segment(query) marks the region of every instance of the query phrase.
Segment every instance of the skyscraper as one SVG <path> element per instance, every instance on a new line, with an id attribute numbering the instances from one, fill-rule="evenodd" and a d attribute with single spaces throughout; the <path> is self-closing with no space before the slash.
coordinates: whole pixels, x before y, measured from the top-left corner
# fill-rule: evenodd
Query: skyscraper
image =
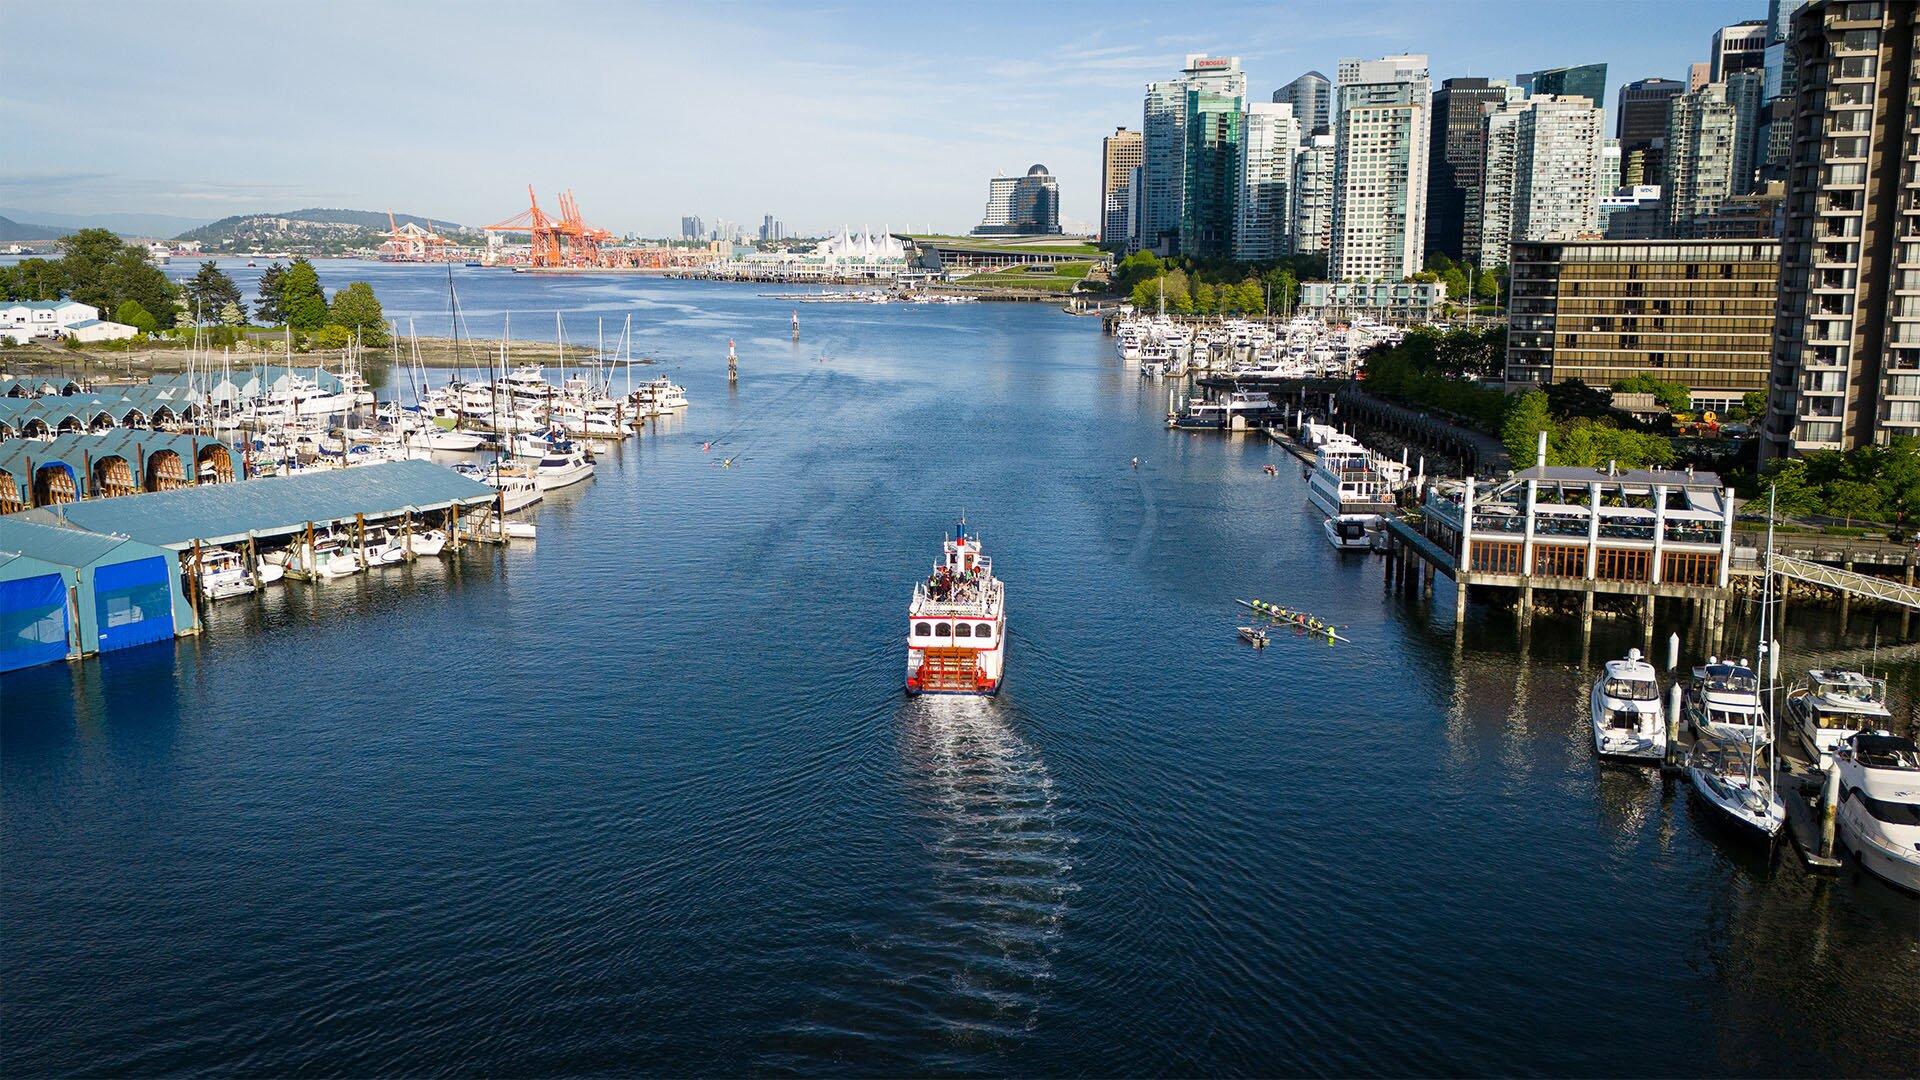
<path id="1" fill-rule="evenodd" d="M 1339 88 L 1339 118 L 1337 123 L 1332 237 L 1328 271 L 1335 280 L 1396 281 L 1420 271 L 1423 262 L 1430 129 L 1428 59 L 1425 55 L 1404 55 L 1357 63 L 1350 83 Z"/>
<path id="2" fill-rule="evenodd" d="M 1130 187 L 1134 170 L 1141 165 L 1144 153 L 1142 134 L 1119 126 L 1113 134 L 1102 140 L 1102 177 L 1100 239 L 1102 245 L 1116 252 L 1125 252 L 1129 245 L 1128 220 L 1131 195 Z"/>
<path id="3" fill-rule="evenodd" d="M 1785 180 L 1786 164 L 1791 148 L 1793 110 L 1796 91 L 1795 67 L 1787 62 L 1785 42 L 1793 14 L 1804 4 L 1806 0 L 1770 0 L 1766 29 L 1768 34 L 1761 69 L 1764 75 L 1759 133 L 1755 149 L 1756 167 L 1761 182 Z"/>
<path id="4" fill-rule="evenodd" d="M 1294 162 L 1291 225 L 1294 253 L 1327 255 L 1331 243 L 1334 166 L 1336 155 L 1336 139 L 1331 133 L 1304 137 Z"/>
<path id="5" fill-rule="evenodd" d="M 686 215 L 681 218 L 681 240 L 697 241 L 705 239 L 705 224 L 698 215 Z"/>
<path id="6" fill-rule="evenodd" d="M 1724 82 L 1734 73 L 1762 68 L 1770 25 L 1766 20 L 1748 20 L 1715 31 L 1711 38 L 1710 82 Z"/>
<path id="7" fill-rule="evenodd" d="M 1569 240 L 1596 229 L 1598 214 L 1598 189 L 1596 179 L 1600 158 L 1602 112 L 1582 95 L 1570 98 L 1536 97 L 1502 104 L 1486 116 L 1487 161 L 1482 211 L 1484 229 L 1478 255 L 1480 266 L 1496 266 L 1508 263 L 1512 243 L 1523 241 Z"/>
<path id="8" fill-rule="evenodd" d="M 1709 219 L 1727 199 L 1752 191 L 1755 141 L 1757 133 L 1762 72 L 1747 70 L 1674 99 L 1670 112 L 1662 195 L 1667 234 L 1679 238 L 1703 236 Z"/>
<path id="9" fill-rule="evenodd" d="M 1239 58 L 1210 58 L 1200 54 L 1189 54 L 1180 79 L 1148 83 L 1143 110 L 1143 176 L 1140 220 L 1135 243 L 1165 256 L 1178 253 L 1184 210 L 1185 189 L 1187 92 L 1194 87 L 1219 95 L 1245 97 L 1245 75 L 1239 71 Z"/>
<path id="10" fill-rule="evenodd" d="M 1672 99 L 1687 90 L 1687 86 L 1676 80 L 1654 77 L 1626 83 L 1619 90 L 1616 109 L 1616 137 L 1620 142 L 1622 157 L 1622 186 L 1632 186 L 1660 183 L 1664 170 L 1664 154 L 1669 108 Z"/>
<path id="11" fill-rule="evenodd" d="M 1292 254 L 1292 221 L 1293 171 L 1301 134 L 1290 103 L 1248 103 L 1243 121 L 1239 184 L 1232 240 L 1232 256 L 1240 261 L 1265 261 Z"/>
<path id="12" fill-rule="evenodd" d="M 1294 117 L 1301 131 L 1302 138 L 1317 134 L 1327 134 L 1331 132 L 1330 103 L 1332 89 L 1328 78 L 1317 71 L 1309 71 L 1273 93 L 1271 102 L 1291 105 Z"/>
<path id="13" fill-rule="evenodd" d="M 1592 105 L 1604 104 L 1607 64 L 1600 63 L 1566 67 L 1545 69 L 1516 76 L 1516 83 L 1528 96 L 1585 97 Z"/>
<path id="14" fill-rule="evenodd" d="M 1499 106 L 1506 98 L 1507 88 L 1483 78 L 1449 78 L 1432 94 L 1429 142 L 1430 159 L 1425 246 L 1429 252 L 1441 252 L 1454 259 L 1469 258 L 1479 248 L 1482 187 L 1486 156 L 1484 108 Z"/>
<path id="15" fill-rule="evenodd" d="M 1920 434 L 1920 308 L 1892 293 L 1920 293 L 1920 251 L 1898 239 L 1920 234 L 1920 206 L 1908 196 L 1920 183 L 1920 167 L 1906 149 L 1920 136 L 1913 58 L 1919 24 L 1914 3 L 1815 1 L 1794 13 L 1788 55 L 1794 58 L 1799 95 L 1787 181 L 1768 416 L 1762 443 L 1762 457 L 1882 443 L 1892 436 Z"/>
<path id="16" fill-rule="evenodd" d="M 982 222 L 971 231 L 977 235 L 1036 235 L 1059 234 L 1061 230 L 1058 213 L 1059 197 L 1057 181 L 1042 164 L 1035 164 L 1023 175 L 1015 177 L 995 177 L 990 180 L 988 204 Z"/>
<path id="17" fill-rule="evenodd" d="M 1201 258 L 1229 255 L 1232 247 L 1240 182 L 1240 160 L 1244 115 L 1244 76 L 1234 83 L 1218 84 L 1189 80 L 1185 129 L 1187 143 L 1179 253 Z"/>

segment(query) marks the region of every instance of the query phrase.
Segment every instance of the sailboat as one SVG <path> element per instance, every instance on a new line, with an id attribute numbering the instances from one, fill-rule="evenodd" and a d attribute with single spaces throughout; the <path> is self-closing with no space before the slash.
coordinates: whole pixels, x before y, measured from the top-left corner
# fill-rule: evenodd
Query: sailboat
<path id="1" fill-rule="evenodd" d="M 1766 705 L 1758 703 L 1757 694 L 1751 724 L 1741 726 L 1743 737 L 1703 737 L 1694 744 L 1687 761 L 1687 773 L 1696 794 L 1723 819 L 1742 832 L 1764 839 L 1771 847 L 1786 822 L 1786 810 L 1773 782 L 1772 738 L 1761 736 L 1769 721 Z M 1773 494 L 1770 490 L 1766 561 L 1763 580 L 1756 672 L 1769 677 L 1773 594 Z"/>

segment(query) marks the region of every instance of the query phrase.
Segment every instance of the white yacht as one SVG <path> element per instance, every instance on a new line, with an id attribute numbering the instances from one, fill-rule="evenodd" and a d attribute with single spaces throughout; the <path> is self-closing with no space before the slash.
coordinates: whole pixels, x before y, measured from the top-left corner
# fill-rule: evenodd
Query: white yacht
<path id="1" fill-rule="evenodd" d="M 1595 751 L 1600 757 L 1657 763 L 1664 759 L 1666 748 L 1665 718 L 1655 668 L 1645 661 L 1638 649 L 1630 649 L 1625 659 L 1607 661 L 1602 676 L 1593 683 L 1590 696 L 1590 720 Z"/>
<path id="2" fill-rule="evenodd" d="M 1737 826 L 1758 834 L 1770 842 L 1777 837 L 1786 820 L 1785 806 L 1772 783 L 1771 770 L 1766 761 L 1764 744 L 1734 740 L 1703 738 L 1694 743 L 1687 765 L 1687 771 L 1694 790 L 1711 807 Z"/>
<path id="3" fill-rule="evenodd" d="M 310 546 L 305 537 L 300 537 L 288 548 L 276 555 L 283 569 L 304 573 L 315 579 L 329 579 L 345 577 L 362 571 L 364 567 L 356 551 L 343 537 L 329 532 L 315 535 Z"/>
<path id="4" fill-rule="evenodd" d="M 524 454 L 523 445 L 530 442 L 543 443 L 535 468 L 538 487 L 542 493 L 574 485 L 594 476 L 595 467 L 593 459 L 588 449 L 561 435 L 553 435 L 543 439 L 532 439 L 525 437 L 516 446 L 516 453 Z"/>
<path id="5" fill-rule="evenodd" d="M 1715 656 L 1708 664 L 1692 668 L 1692 683 L 1687 689 L 1681 710 L 1694 737 L 1762 744 L 1771 743 L 1772 735 L 1761 703 L 1758 679 L 1752 666 L 1745 661 L 1723 661 Z"/>
<path id="6" fill-rule="evenodd" d="M 453 466 L 455 470 L 498 489 L 502 496 L 502 512 L 511 513 L 541 501 L 542 491 L 538 484 L 535 469 L 517 465 L 494 464 L 483 466 L 462 464 Z"/>
<path id="7" fill-rule="evenodd" d="M 1308 500 L 1329 518 L 1324 527 L 1330 543 L 1341 549 L 1363 549 L 1372 547 L 1371 533 L 1381 529 L 1385 516 L 1395 510 L 1390 482 L 1367 447 L 1344 435 L 1336 433 L 1327 439 L 1318 449 L 1316 464 L 1309 477 Z"/>
<path id="8" fill-rule="evenodd" d="M 244 558 L 236 552 L 223 548 L 207 548 L 200 552 L 196 573 L 199 594 L 210 601 L 251 594 L 256 590 L 256 583 L 247 571 Z"/>
<path id="9" fill-rule="evenodd" d="M 1920 752 L 1913 739 L 1894 736 L 1883 732 L 1859 732 L 1835 744 L 1831 755 L 1840 772 L 1841 799 L 1837 815 L 1837 829 L 1840 841 L 1855 853 L 1862 866 L 1888 882 L 1911 892 L 1920 893 Z"/>
<path id="10" fill-rule="evenodd" d="M 1169 410 L 1168 427 L 1200 429 L 1245 430 L 1255 427 L 1275 409 L 1268 393 L 1235 389 L 1223 398 L 1190 397 L 1185 404 L 1185 411 Z"/>
<path id="11" fill-rule="evenodd" d="M 1790 691 L 1786 703 L 1788 716 L 1798 737 L 1814 760 L 1824 767 L 1836 745 L 1858 732 L 1886 729 L 1891 726 L 1891 715 L 1886 704 L 1886 680 L 1868 677 L 1860 672 L 1814 669 L 1808 672 L 1808 684 Z"/>

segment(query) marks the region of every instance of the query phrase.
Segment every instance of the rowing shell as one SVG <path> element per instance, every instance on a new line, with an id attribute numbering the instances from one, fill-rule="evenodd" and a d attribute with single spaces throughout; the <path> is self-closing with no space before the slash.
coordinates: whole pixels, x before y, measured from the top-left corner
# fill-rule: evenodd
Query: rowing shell
<path id="1" fill-rule="evenodd" d="M 1350 643 L 1350 639 L 1340 635 L 1329 626 L 1322 624 L 1318 627 L 1308 626 L 1311 617 L 1300 613 L 1284 612 L 1275 606 L 1256 599 L 1250 602 L 1236 599 L 1236 603 L 1276 622 L 1289 625 L 1316 635 L 1324 635 L 1336 641 Z"/>

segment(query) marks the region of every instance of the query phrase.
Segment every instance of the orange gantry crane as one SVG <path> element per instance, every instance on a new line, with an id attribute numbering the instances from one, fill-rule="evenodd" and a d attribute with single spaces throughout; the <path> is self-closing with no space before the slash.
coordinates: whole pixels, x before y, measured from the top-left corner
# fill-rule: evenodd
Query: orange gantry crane
<path id="1" fill-rule="evenodd" d="M 494 234 L 530 233 L 531 241 L 529 264 L 536 267 L 554 267 L 566 265 L 560 228 L 538 205 L 533 188 L 530 184 L 528 189 L 530 208 L 509 219 L 483 227 L 483 231 Z"/>
<path id="2" fill-rule="evenodd" d="M 533 187 L 529 184 L 529 209 L 509 219 L 484 227 L 484 231 L 494 234 L 525 233 L 530 235 L 529 265 L 536 267 L 601 267 L 609 265 L 609 255 L 602 247 L 614 235 L 607 230 L 589 225 L 581 216 L 576 199 L 570 189 L 559 195 L 560 215 L 557 219 L 549 216 L 539 207 Z"/>

